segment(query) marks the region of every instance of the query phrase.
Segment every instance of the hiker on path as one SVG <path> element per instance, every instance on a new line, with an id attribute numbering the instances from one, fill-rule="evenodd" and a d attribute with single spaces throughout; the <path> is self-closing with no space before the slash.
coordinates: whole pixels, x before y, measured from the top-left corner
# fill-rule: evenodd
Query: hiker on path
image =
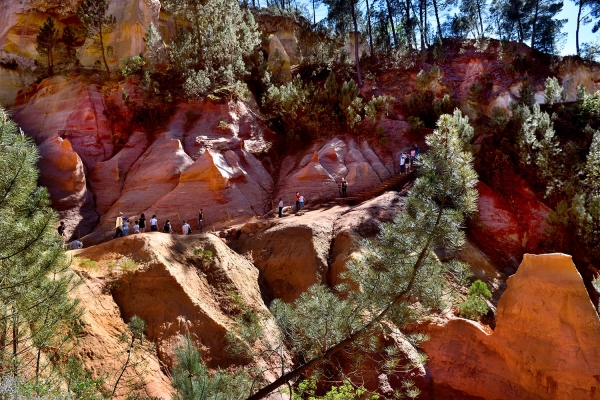
<path id="1" fill-rule="evenodd" d="M 150 230 L 153 231 L 158 231 L 158 221 L 155 214 L 154 214 L 150 220 Z"/>
<path id="2" fill-rule="evenodd" d="M 296 206 L 296 211 L 299 211 L 300 209 L 300 195 L 297 191 L 294 197 L 295 202 Z"/>
<path id="3" fill-rule="evenodd" d="M 123 217 L 123 236 L 128 236 L 129 234 L 129 218 L 125 217 Z"/>
<path id="4" fill-rule="evenodd" d="M 203 230 L 203 209 L 200 209 L 198 212 L 198 228 L 200 231 L 201 233 Z"/>
<path id="5" fill-rule="evenodd" d="M 410 172 L 411 164 L 412 166 L 412 161 L 410 157 L 409 153 L 404 154 L 406 155 L 405 164 L 407 174 L 408 173 Z"/>
<path id="6" fill-rule="evenodd" d="M 171 226 L 170 219 L 167 219 L 166 223 L 164 224 L 163 229 L 165 233 L 173 233 L 172 227 Z"/>
<path id="7" fill-rule="evenodd" d="M 410 160 L 411 164 L 413 164 L 416 157 L 416 151 L 414 148 L 412 151 L 411 149 L 410 156 Z"/>
<path id="8" fill-rule="evenodd" d="M 415 157 L 418 156 L 419 156 L 419 148 L 417 144 L 414 145 Z"/>
<path id="9" fill-rule="evenodd" d="M 139 232 L 134 232 L 137 233 L 143 233 L 145 232 L 146 224 L 146 218 L 144 213 L 142 213 L 139 219 Z M 136 220 L 136 224 L 138 223 Z"/>
<path id="10" fill-rule="evenodd" d="M 348 184 L 344 177 L 343 179 L 342 177 L 341 187 L 342 191 L 342 198 L 347 198 L 347 188 Z"/>
<path id="11" fill-rule="evenodd" d="M 400 156 L 400 172 L 401 174 L 405 174 L 406 172 L 405 164 L 406 160 L 406 155 L 403 153 L 401 153 Z"/>
<path id="12" fill-rule="evenodd" d="M 183 235 L 187 235 L 191 234 L 191 227 L 184 219 L 182 226 L 182 233 Z"/>
<path id="13" fill-rule="evenodd" d="M 121 212 L 119 212 L 115 223 L 115 234 L 113 237 L 113 239 L 123 236 L 123 217 L 122 219 L 123 213 Z"/>
<path id="14" fill-rule="evenodd" d="M 83 243 L 77 239 L 75 239 L 69 244 L 69 248 L 70 250 L 74 250 L 83 248 Z"/>
<path id="15" fill-rule="evenodd" d="M 141 233 L 140 232 L 140 227 L 139 222 L 140 222 L 139 220 L 135 220 L 135 223 L 133 227 L 134 232 L 132 233 L 137 234 Z"/>
<path id="16" fill-rule="evenodd" d="M 282 218 L 283 214 L 283 210 L 284 204 L 282 198 L 281 199 L 280 197 L 278 206 L 279 210 L 279 218 Z"/>
<path id="17" fill-rule="evenodd" d="M 64 248 L 66 241 L 66 236 L 65 229 L 66 229 L 64 221 L 63 222 L 62 220 L 57 228 L 58 235 L 61 239 L 62 241 L 62 245 Z"/>
<path id="18" fill-rule="evenodd" d="M 303 209 L 304 208 L 305 200 L 304 196 L 302 195 L 301 194 L 299 199 L 300 205 L 300 209 Z"/>

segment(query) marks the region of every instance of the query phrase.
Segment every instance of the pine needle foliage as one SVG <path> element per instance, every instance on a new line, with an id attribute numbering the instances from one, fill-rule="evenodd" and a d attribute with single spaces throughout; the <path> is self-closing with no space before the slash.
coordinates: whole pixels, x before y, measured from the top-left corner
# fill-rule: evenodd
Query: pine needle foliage
<path id="1" fill-rule="evenodd" d="M 0 108 L 0 370 L 18 376 L 25 371 L 29 374 L 34 373 L 36 381 L 46 378 L 56 365 L 50 362 L 48 356 L 56 358 L 67 352 L 78 327 L 81 311 L 77 301 L 69 299 L 68 294 L 76 282 L 74 275 L 68 271 L 68 263 L 59 237 L 55 234 L 56 214 L 52 211 L 47 190 L 37 186 L 38 173 L 36 166 L 39 155 L 34 143 L 20 131 L 4 110 Z"/>
<path id="2" fill-rule="evenodd" d="M 208 399 L 217 400 L 229 400 L 244 399 L 250 391 L 251 382 L 244 371 L 229 374 L 225 371 L 218 371 L 214 374 L 210 374 L 205 365 L 202 363 L 200 353 L 196 348 L 191 338 L 186 337 L 180 346 L 175 351 L 176 365 L 172 372 L 173 379 L 172 384 L 177 391 L 173 398 L 175 400 L 204 400 Z"/>
<path id="3" fill-rule="evenodd" d="M 197 98 L 205 95 L 217 87 L 233 85 L 240 79 L 248 74 L 245 58 L 251 55 L 260 42 L 258 28 L 253 16 L 248 10 L 244 11 L 237 0 L 163 0 L 164 7 L 176 16 L 190 21 L 189 28 L 181 28 L 170 47 L 169 56 L 173 70 L 185 80 L 184 89 L 188 98 Z"/>
<path id="4" fill-rule="evenodd" d="M 492 295 L 488 288 L 486 283 L 480 280 L 476 280 L 469 289 L 467 300 L 459 305 L 461 316 L 470 319 L 478 321 L 481 317 L 487 313 L 489 309 L 486 300 L 492 299 Z"/>

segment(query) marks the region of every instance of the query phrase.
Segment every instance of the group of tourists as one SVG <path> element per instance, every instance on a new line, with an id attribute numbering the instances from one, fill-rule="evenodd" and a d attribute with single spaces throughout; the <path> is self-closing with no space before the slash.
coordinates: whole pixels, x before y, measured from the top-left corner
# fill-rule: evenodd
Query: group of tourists
<path id="1" fill-rule="evenodd" d="M 116 238 L 129 235 L 130 219 L 129 217 L 124 216 L 122 212 L 119 212 L 115 222 L 115 234 L 112 238 Z M 133 234 L 144 233 L 146 230 L 147 220 L 143 212 L 138 219 L 134 220 L 133 230 Z M 159 223 L 156 215 L 154 213 L 148 222 L 150 231 L 154 232 L 159 231 Z M 204 217 L 203 208 L 198 211 L 197 225 L 200 232 L 203 232 L 203 223 Z M 162 232 L 171 234 L 174 233 L 170 219 L 167 219 L 162 228 Z M 182 234 L 187 235 L 192 233 L 192 229 L 185 219 L 182 222 Z"/>
<path id="2" fill-rule="evenodd" d="M 414 163 L 415 159 L 419 154 L 419 148 L 417 144 L 415 144 L 413 149 L 408 152 L 401 152 L 399 156 L 400 168 L 400 173 L 403 174 L 410 172 L 411 165 Z"/>

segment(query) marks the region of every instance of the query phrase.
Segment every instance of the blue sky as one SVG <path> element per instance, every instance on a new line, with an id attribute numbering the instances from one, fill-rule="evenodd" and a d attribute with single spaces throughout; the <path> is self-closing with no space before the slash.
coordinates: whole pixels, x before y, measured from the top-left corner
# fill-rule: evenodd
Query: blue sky
<path id="1" fill-rule="evenodd" d="M 568 35 L 563 48 L 562 55 L 571 55 L 576 53 L 575 39 L 576 21 L 578 8 L 572 0 L 565 0 L 563 10 L 559 15 L 559 19 L 569 19 L 562 30 Z M 583 25 L 580 30 L 580 43 L 596 41 L 599 37 L 600 33 L 593 34 L 591 31 L 593 24 L 586 25 Z M 316 11 L 316 15 L 317 21 L 327 16 L 327 9 L 321 5 Z M 312 10 L 311 5 L 313 3 L 308 0 L 304 0 L 310 10 Z"/>

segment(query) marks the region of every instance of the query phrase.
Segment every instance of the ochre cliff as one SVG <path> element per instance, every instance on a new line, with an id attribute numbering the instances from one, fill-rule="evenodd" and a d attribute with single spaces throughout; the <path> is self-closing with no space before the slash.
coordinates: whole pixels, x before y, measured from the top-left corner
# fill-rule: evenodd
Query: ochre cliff
<path id="1" fill-rule="evenodd" d="M 189 236 L 147 233 L 127 237 L 73 252 L 75 270 L 83 279 L 83 283 L 74 294 L 85 308 L 83 334 L 79 339 L 77 351 L 94 376 L 109 376 L 104 384 L 112 389 L 116 377 L 114 372 L 123 367 L 126 356 L 125 347 L 118 339 L 127 329 L 126 324 L 134 314 L 145 320 L 148 327 L 145 333 L 156 348 L 147 347 L 135 354 L 137 361 L 144 360 L 141 364 L 126 371 L 125 380 L 135 383 L 151 395 L 169 398 L 171 391 L 170 382 L 165 372 L 174 362 L 174 349 L 185 335 L 189 335 L 202 352 L 203 359 L 212 368 L 224 368 L 245 363 L 226 352 L 225 333 L 229 330 L 240 311 L 239 306 L 240 301 L 251 309 L 262 312 L 266 311 L 258 285 L 258 270 L 249 262 L 231 250 L 219 239 L 210 234 Z M 117 393 L 121 396 L 129 391 L 128 385 L 123 384 Z M 204 256 L 195 249 L 211 252 L 209 256 Z M 236 304 L 233 296 L 240 296 Z M 268 372 L 264 378 L 271 378 Z"/>
<path id="2" fill-rule="evenodd" d="M 526 400 L 559 399 L 600 399 L 600 319 L 570 256 L 562 254 L 526 255 L 516 273 L 508 279 L 507 287 L 498 304 L 495 330 L 490 334 L 483 330 L 478 323 L 462 319 L 454 319 L 429 325 L 428 330 L 432 339 L 422 345 L 429 357 L 428 366 L 431 377 L 430 389 L 435 399 L 513 399 Z"/>

